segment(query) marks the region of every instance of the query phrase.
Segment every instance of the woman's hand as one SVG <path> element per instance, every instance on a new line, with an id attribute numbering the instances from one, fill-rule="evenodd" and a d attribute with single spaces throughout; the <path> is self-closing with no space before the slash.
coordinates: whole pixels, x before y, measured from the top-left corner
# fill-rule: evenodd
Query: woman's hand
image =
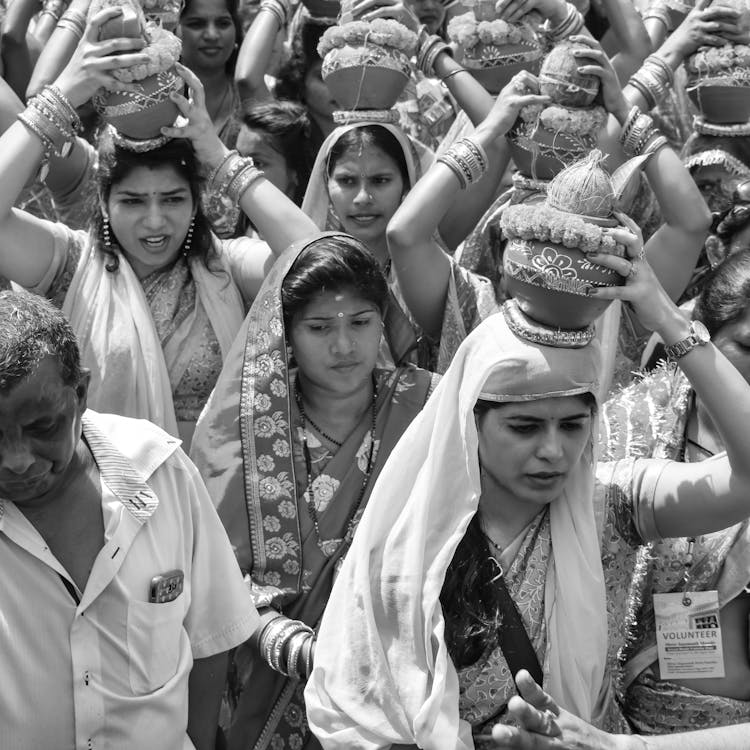
<path id="1" fill-rule="evenodd" d="M 496 12 L 499 18 L 510 23 L 517 23 L 531 11 L 536 11 L 546 19 L 549 19 L 553 27 L 558 25 L 564 21 L 567 15 L 567 2 L 563 0 L 498 0 L 495 7 Z"/>
<path id="2" fill-rule="evenodd" d="M 521 71 L 515 75 L 499 94 L 491 110 L 482 123 L 475 129 L 477 134 L 488 132 L 492 140 L 505 135 L 512 128 L 522 108 L 526 106 L 539 104 L 544 105 L 550 103 L 550 97 L 539 94 L 539 81 L 531 72 Z"/>
<path id="3" fill-rule="evenodd" d="M 112 74 L 117 70 L 149 62 L 149 56 L 141 51 L 147 43 L 142 38 L 118 38 L 99 41 L 100 29 L 104 23 L 122 14 L 122 9 L 118 7 L 109 7 L 96 14 L 88 23 L 84 33 L 71 58 L 56 80 L 56 84 L 74 107 L 82 106 L 101 88 L 113 91 L 129 91 L 138 90 L 138 84 L 121 82 Z"/>
<path id="4" fill-rule="evenodd" d="M 645 258 L 643 240 L 640 228 L 626 214 L 616 213 L 617 217 L 623 226 L 605 230 L 612 239 L 625 246 L 625 256 L 621 257 L 607 253 L 595 253 L 587 254 L 588 260 L 615 271 L 625 278 L 625 286 L 609 287 L 600 287 L 590 290 L 590 296 L 602 299 L 620 299 L 630 304 L 642 325 L 649 330 L 660 333 L 665 325 L 673 323 L 676 317 L 684 321 L 684 317 L 664 290 L 651 267 Z"/>
<path id="5" fill-rule="evenodd" d="M 400 0 L 356 0 L 352 6 L 351 10 L 355 20 L 370 21 L 380 18 L 385 19 L 393 19 L 400 22 L 409 29 L 415 32 L 419 31 L 420 23 L 414 11 Z"/>
<path id="6" fill-rule="evenodd" d="M 515 676 L 520 695 L 512 697 L 508 705 L 509 712 L 517 722 L 518 727 L 496 724 L 492 731 L 492 738 L 496 747 L 505 750 L 625 750 L 642 747 L 635 737 L 631 738 L 624 735 L 612 735 L 597 729 L 576 716 L 558 707 L 555 701 L 537 684 L 526 670 L 522 670 Z"/>
<path id="7" fill-rule="evenodd" d="M 162 127 L 162 133 L 172 138 L 185 138 L 190 140 L 199 160 L 204 166 L 211 168 L 219 163 L 227 151 L 217 134 L 213 123 L 206 107 L 205 98 L 205 90 L 199 78 L 188 68 L 178 62 L 175 66 L 176 71 L 189 87 L 189 98 L 177 92 L 172 92 L 171 97 L 186 122 L 179 122 L 171 127 Z"/>
<path id="8" fill-rule="evenodd" d="M 729 42 L 747 44 L 750 40 L 750 36 L 746 23 L 739 24 L 745 14 L 734 8 L 721 5 L 721 0 L 715 5 L 707 7 L 710 0 L 700 0 L 675 30 L 666 42 L 672 52 L 681 60 L 697 51 L 700 46 L 723 46 Z"/>
<path id="9" fill-rule="evenodd" d="M 609 58 L 598 42 L 589 36 L 583 35 L 575 35 L 570 37 L 571 42 L 588 47 L 588 50 L 576 50 L 573 55 L 580 61 L 578 72 L 583 75 L 594 75 L 600 79 L 600 95 L 603 105 L 607 111 L 616 117 L 621 124 L 626 120 L 630 108 L 623 94 L 621 84 Z"/>

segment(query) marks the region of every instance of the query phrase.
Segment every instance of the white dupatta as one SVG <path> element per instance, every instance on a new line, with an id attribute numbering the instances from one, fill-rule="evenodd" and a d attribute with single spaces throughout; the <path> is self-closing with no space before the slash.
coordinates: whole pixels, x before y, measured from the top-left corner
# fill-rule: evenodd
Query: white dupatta
<path id="1" fill-rule="evenodd" d="M 596 395 L 601 355 L 596 341 L 582 349 L 554 349 L 518 339 L 508 328 L 503 313 L 489 317 L 466 338 L 433 395 L 394 449 L 375 486 L 324 613 L 316 647 L 315 666 L 305 692 L 310 727 L 325 748 L 373 750 L 395 744 L 414 744 L 430 750 L 454 750 L 474 747 L 469 725 L 459 718 L 458 679 L 443 637 L 444 621 L 439 599 L 447 568 L 478 506 L 480 491 L 478 437 L 472 408 L 481 394 L 502 402 L 591 393 Z M 565 492 L 550 508 L 553 557 L 548 567 L 545 594 L 547 652 L 543 667 L 545 689 L 565 708 L 586 719 L 592 719 L 605 678 L 607 631 L 605 593 L 600 552 L 600 530 L 593 507 L 595 429 L 592 425 L 589 447 L 568 480 Z"/>
<path id="2" fill-rule="evenodd" d="M 106 270 L 106 257 L 91 243 L 82 254 L 63 305 L 63 310 L 78 337 L 83 365 L 92 371 L 87 405 L 96 411 L 149 420 L 179 438 L 179 433 L 172 397 L 172 387 L 178 383 L 190 358 L 194 343 L 188 335 L 198 313 L 198 304 L 173 335 L 163 351 L 142 286 L 126 259 L 120 254 L 118 270 L 113 273 Z M 228 272 L 212 273 L 201 261 L 191 261 L 190 269 L 196 284 L 198 303 L 202 304 L 219 342 L 223 359 L 227 353 L 244 317 L 241 297 Z"/>

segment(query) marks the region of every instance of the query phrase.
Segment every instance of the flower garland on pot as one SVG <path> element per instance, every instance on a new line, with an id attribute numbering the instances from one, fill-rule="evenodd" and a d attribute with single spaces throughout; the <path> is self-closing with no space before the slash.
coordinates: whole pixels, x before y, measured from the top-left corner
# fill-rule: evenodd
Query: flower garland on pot
<path id="1" fill-rule="evenodd" d="M 181 43 L 177 37 L 158 24 L 147 22 L 142 8 L 133 0 L 93 0 L 89 10 L 89 18 L 105 7 L 122 7 L 122 14 L 101 27 L 100 38 L 110 38 L 126 36 L 144 38 L 148 45 L 140 51 L 148 56 L 148 62 L 113 71 L 114 77 L 126 84 L 139 84 L 136 91 L 101 90 L 94 98 L 94 105 L 105 120 L 111 124 L 120 135 L 119 142 L 136 150 L 146 150 L 162 144 L 166 139 L 161 133 L 161 128 L 173 124 L 179 113 L 176 106 L 170 99 L 171 92 L 180 90 L 184 84 L 173 68 L 181 53 Z"/>
<path id="2" fill-rule="evenodd" d="M 623 256 L 626 248 L 614 240 L 605 229 L 620 225 L 613 213 L 619 202 L 610 177 L 602 167 L 603 155 L 595 149 L 588 157 L 564 169 L 550 182 L 544 203 L 522 203 L 507 207 L 501 218 L 501 227 L 507 242 L 503 258 L 504 274 L 508 290 L 528 317 L 544 325 L 569 330 L 587 329 L 609 304 L 607 300 L 592 299 L 587 290 L 596 287 L 621 285 L 624 281 L 618 274 L 589 260 L 587 254 L 601 252 Z"/>
<path id="3" fill-rule="evenodd" d="M 604 108 L 593 103 L 598 94 L 599 80 L 594 76 L 582 76 L 577 70 L 579 63 L 574 53 L 587 47 L 562 41 L 544 58 L 539 75 L 541 93 L 550 96 L 551 102 L 548 106 L 530 105 L 522 109 L 514 126 L 508 134 L 513 160 L 522 173 L 536 180 L 549 180 L 568 165 L 574 163 L 595 147 L 599 132 L 606 123 L 608 115 Z"/>
<path id="4" fill-rule="evenodd" d="M 535 13 L 528 14 L 521 23 L 510 23 L 495 17 L 495 1 L 469 0 L 461 3 L 472 10 L 450 20 L 447 29 L 448 38 L 463 50 L 462 64 L 493 94 L 498 93 L 517 72 L 525 69 L 537 73 L 543 53 L 538 31 L 542 19 Z"/>
<path id="5" fill-rule="evenodd" d="M 342 109 L 350 111 L 364 110 L 386 111 L 393 107 L 408 82 L 411 70 L 411 58 L 417 51 L 417 35 L 395 19 L 376 19 L 372 21 L 352 21 L 328 28 L 320 39 L 317 52 L 323 58 L 322 75 L 333 97 Z"/>

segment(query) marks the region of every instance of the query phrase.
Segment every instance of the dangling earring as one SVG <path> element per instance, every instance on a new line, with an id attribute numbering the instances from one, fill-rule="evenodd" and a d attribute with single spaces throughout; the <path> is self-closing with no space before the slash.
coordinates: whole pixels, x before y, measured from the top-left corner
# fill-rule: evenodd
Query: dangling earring
<path id="1" fill-rule="evenodd" d="M 194 229 L 195 219 L 195 215 L 193 215 L 189 226 L 187 232 L 183 245 L 183 250 L 182 248 L 183 255 L 186 259 L 188 258 L 191 246 Z"/>
<path id="2" fill-rule="evenodd" d="M 108 215 L 105 212 L 102 216 L 102 232 L 105 248 L 108 252 L 112 252 L 112 248 L 111 239 L 109 219 Z"/>

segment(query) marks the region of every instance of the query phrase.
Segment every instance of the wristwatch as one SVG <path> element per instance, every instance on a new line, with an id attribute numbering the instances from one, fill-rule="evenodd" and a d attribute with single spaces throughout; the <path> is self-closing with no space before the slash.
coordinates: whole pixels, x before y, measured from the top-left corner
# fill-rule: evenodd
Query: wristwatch
<path id="1" fill-rule="evenodd" d="M 698 346 L 702 346 L 708 343 L 712 339 L 704 324 L 699 321 L 695 320 L 690 323 L 690 333 L 687 337 L 672 344 L 666 345 L 664 350 L 668 360 L 675 361 L 681 358 Z"/>

